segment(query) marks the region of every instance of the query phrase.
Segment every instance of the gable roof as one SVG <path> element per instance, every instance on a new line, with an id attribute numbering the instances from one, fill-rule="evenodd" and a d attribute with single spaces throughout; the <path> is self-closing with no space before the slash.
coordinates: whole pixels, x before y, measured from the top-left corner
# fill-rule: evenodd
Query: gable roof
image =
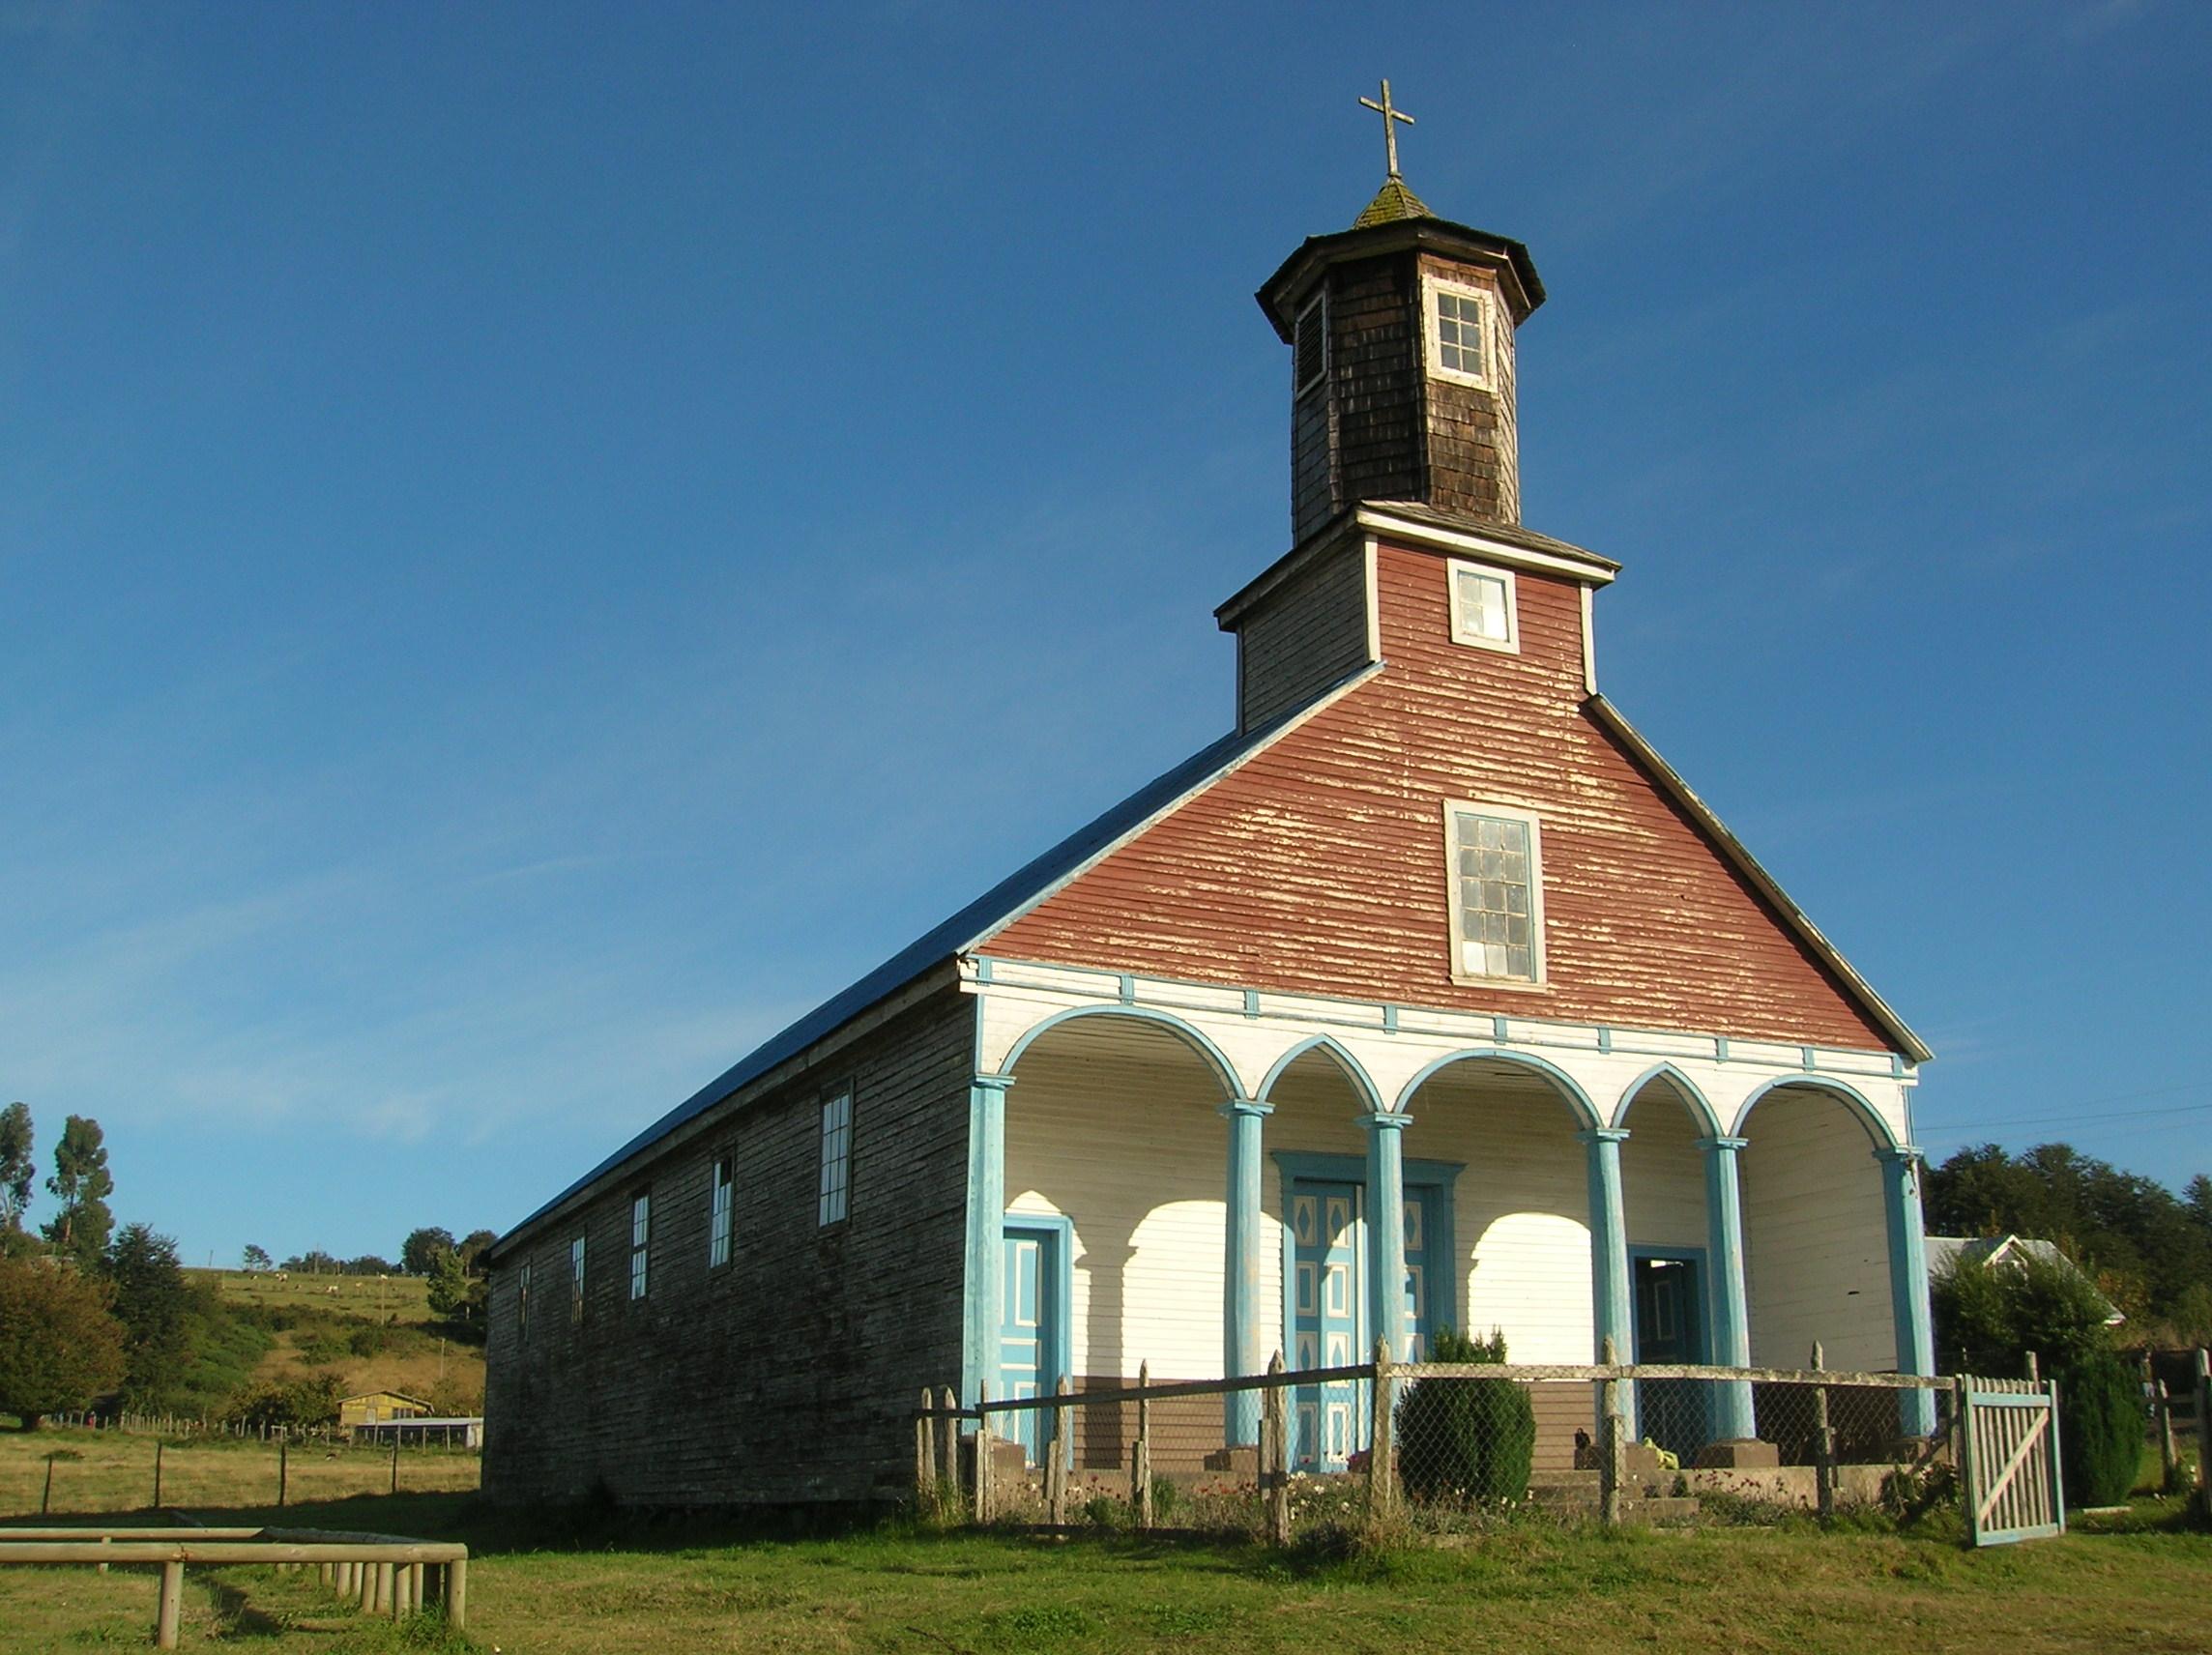
<path id="1" fill-rule="evenodd" d="M 1924 1258 L 1931 1282 L 1950 1268 L 1978 1263 L 1989 1269 L 2008 1261 L 2031 1257 L 2044 1263 L 2061 1268 L 2088 1283 L 2108 1311 L 2107 1325 L 2115 1325 L 2127 1319 L 2096 1287 L 2093 1278 L 2053 1241 L 2009 1234 L 1998 1237 L 1969 1237 L 1932 1235 L 1924 1236 Z"/>
<path id="2" fill-rule="evenodd" d="M 842 991 L 785 1028 L 632 1138 L 555 1197 L 509 1229 L 486 1252 L 493 1257 L 617 1169 L 873 1006 L 922 977 L 930 969 L 965 951 L 1041 900 L 1099 857 L 1191 793 L 1201 791 L 1377 668 L 1365 666 L 1253 731 L 1224 736 L 1130 795 L 946 918 Z"/>
<path id="3" fill-rule="evenodd" d="M 1932 1060 L 1934 1053 L 1846 959 L 1693 789 L 1604 695 L 1592 694 L 1585 704 L 1589 712 L 1633 754 L 1664 794 L 1703 830 L 1730 863 L 1761 896 L 1791 932 L 1915 1064 Z"/>

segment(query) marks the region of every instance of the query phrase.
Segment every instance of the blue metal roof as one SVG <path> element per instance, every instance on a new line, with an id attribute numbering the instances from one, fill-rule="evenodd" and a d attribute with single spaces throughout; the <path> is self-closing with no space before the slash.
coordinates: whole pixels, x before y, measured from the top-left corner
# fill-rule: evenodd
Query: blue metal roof
<path id="1" fill-rule="evenodd" d="M 1309 708 L 1369 669 L 1364 669 L 1253 732 L 1227 735 L 1132 794 L 772 1037 L 640 1133 L 503 1235 L 491 1251 L 496 1253 L 579 1192 L 944 961 L 965 950 L 1034 904 L 1099 852 L 1192 789 L 1207 783 L 1266 743 Z"/>

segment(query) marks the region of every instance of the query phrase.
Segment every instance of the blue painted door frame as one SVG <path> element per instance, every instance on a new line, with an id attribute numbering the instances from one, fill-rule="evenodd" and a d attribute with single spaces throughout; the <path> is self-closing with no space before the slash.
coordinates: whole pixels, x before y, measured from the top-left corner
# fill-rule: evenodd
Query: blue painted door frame
<path id="1" fill-rule="evenodd" d="M 1072 1280 L 1072 1223 L 1064 1217 L 1008 1213 L 1003 1223 L 999 1368 L 993 1394 L 1010 1400 L 1052 1393 L 1062 1377 L 1070 1377 L 1069 1305 Z M 1036 1410 L 1006 1416 L 1007 1435 L 1022 1441 L 1031 1464 L 1039 1464 L 1052 1437 L 1048 1416 Z"/>

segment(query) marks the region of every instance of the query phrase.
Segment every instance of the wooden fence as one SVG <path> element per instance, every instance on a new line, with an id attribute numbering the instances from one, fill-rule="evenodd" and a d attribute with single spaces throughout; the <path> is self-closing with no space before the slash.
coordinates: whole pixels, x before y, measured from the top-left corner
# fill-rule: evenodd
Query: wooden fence
<path id="1" fill-rule="evenodd" d="M 1431 1380 L 1591 1387 L 1597 1431 L 1575 1462 L 1595 1474 L 1598 1515 L 1609 1524 L 1628 1519 L 1632 1502 L 1648 1505 L 1644 1467 L 1657 1468 L 1657 1455 L 1634 1432 L 1638 1388 L 1670 1383 L 1803 1392 L 1817 1508 L 1825 1516 L 1836 1509 L 1839 1461 L 1830 1402 L 1839 1395 L 1876 1393 L 1890 1399 L 1924 1391 L 1954 1404 L 1964 1382 L 1951 1378 L 1829 1370 L 1816 1363 L 1807 1369 L 1761 1369 L 1685 1364 L 1471 1365 L 1394 1362 L 1380 1345 L 1372 1362 L 1288 1372 L 1279 1353 L 1265 1376 L 1154 1384 L 1142 1367 L 1135 1386 L 1073 1391 L 1064 1378 L 1052 1395 L 959 1404 L 952 1390 L 923 1391 L 915 1419 L 915 1479 L 919 1497 L 980 1524 L 1014 1518 L 1018 1495 L 1035 1495 L 1030 1466 L 1041 1475 L 1041 1525 L 1066 1527 L 1078 1491 L 1070 1487 L 1078 1414 L 1105 1412 L 1115 1420 L 1115 1439 L 1127 1438 L 1112 1480 L 1124 1488 L 1128 1518 L 1138 1528 L 1160 1528 L 1160 1410 L 1205 1398 L 1217 1406 L 1216 1422 L 1245 1415 L 1254 1427 L 1245 1449 L 1216 1442 L 1202 1464 L 1257 1497 L 1265 1533 L 1282 1544 L 1293 1530 L 1292 1397 L 1331 1387 L 1356 1387 L 1368 1438 L 1332 1476 L 1301 1478 L 1311 1488 L 1326 1482 L 1344 1496 L 1332 1509 L 1375 1521 L 1403 1508 L 1402 1470 L 1415 1450 L 1394 1439 L 1402 1388 Z M 1893 1400 L 1887 1447 L 1902 1447 Z M 1925 1462 L 1947 1444 L 1923 1440 L 1917 1453 Z M 1094 1473 L 1086 1486 L 1095 1501 L 1109 1485 Z"/>
<path id="2" fill-rule="evenodd" d="M 466 1628 L 467 1546 L 384 1535 L 268 1528 L 82 1527 L 0 1527 L 0 1565 L 92 1565 L 104 1575 L 111 1564 L 155 1564 L 161 1570 L 154 1640 L 157 1648 L 175 1649 L 179 1641 L 184 1570 L 189 1565 L 313 1566 L 342 1601 L 357 1603 L 362 1610 L 399 1618 L 435 1607 L 455 1631 Z"/>

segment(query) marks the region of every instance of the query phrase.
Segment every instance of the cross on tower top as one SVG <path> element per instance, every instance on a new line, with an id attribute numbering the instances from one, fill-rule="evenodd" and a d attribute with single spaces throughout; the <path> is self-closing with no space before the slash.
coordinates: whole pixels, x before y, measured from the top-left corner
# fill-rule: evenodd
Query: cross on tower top
<path id="1" fill-rule="evenodd" d="M 1415 124 L 1414 119 L 1392 106 L 1389 81 L 1385 78 L 1381 81 L 1381 102 L 1362 97 L 1358 102 L 1382 116 L 1386 142 L 1387 173 L 1390 178 L 1398 178 L 1400 174 L 1397 152 L 1396 124 L 1401 122 L 1410 126 Z"/>

